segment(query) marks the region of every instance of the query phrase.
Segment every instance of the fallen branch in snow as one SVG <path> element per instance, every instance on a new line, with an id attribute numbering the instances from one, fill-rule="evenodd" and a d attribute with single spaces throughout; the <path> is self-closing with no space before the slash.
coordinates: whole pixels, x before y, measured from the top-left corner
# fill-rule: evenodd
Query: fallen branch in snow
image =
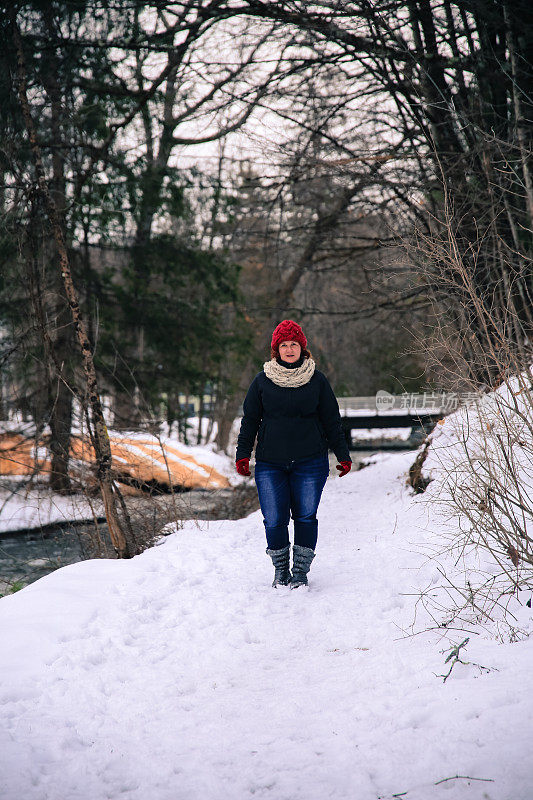
<path id="1" fill-rule="evenodd" d="M 445 664 L 452 660 L 450 668 L 448 672 L 445 676 L 441 675 L 438 677 L 443 677 L 443 682 L 445 682 L 451 673 L 456 663 L 461 663 L 466 665 L 470 662 L 463 662 L 459 657 L 459 653 L 461 649 L 467 645 L 469 641 L 469 636 L 463 640 L 462 643 L 452 648 L 452 649 L 445 661 Z"/>
<path id="2" fill-rule="evenodd" d="M 492 670 L 474 662 L 464 662 L 459 656 L 460 650 L 467 645 L 470 640 L 467 636 L 460 645 L 453 646 L 444 663 L 446 664 L 451 661 L 450 669 L 446 675 L 440 675 L 437 677 L 442 677 L 444 684 L 450 675 L 456 663 L 460 663 L 464 665 L 470 665 L 478 667 L 482 671 L 490 672 Z"/>
<path id="3" fill-rule="evenodd" d="M 442 779 L 438 781 L 433 784 L 435 786 L 445 783 L 449 781 L 459 780 L 463 780 L 483 782 L 494 782 L 494 779 L 490 778 L 479 778 L 470 776 L 462 775 L 455 775 Z M 410 790 L 405 791 L 397 793 L 390 794 L 390 800 L 396 800 L 400 798 L 405 798 L 409 794 Z M 380 795 L 378 800 L 386 800 L 385 796 Z"/>
<path id="4" fill-rule="evenodd" d="M 455 775 L 457 776 L 453 776 L 439 780 L 434 785 L 436 786 L 445 782 L 459 779 L 466 780 L 486 782 L 494 782 L 494 779 L 488 778 L 481 778 L 459 775 Z"/>

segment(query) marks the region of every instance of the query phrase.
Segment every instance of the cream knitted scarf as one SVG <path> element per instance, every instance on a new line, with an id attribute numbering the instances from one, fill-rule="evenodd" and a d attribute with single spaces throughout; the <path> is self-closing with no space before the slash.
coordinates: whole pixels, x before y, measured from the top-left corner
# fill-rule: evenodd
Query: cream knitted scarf
<path id="1" fill-rule="evenodd" d="M 263 368 L 267 377 L 277 385 L 283 387 L 298 387 L 304 385 L 309 382 L 315 370 L 315 361 L 311 358 L 305 359 L 302 365 L 291 369 L 283 366 L 274 359 L 264 363 Z"/>

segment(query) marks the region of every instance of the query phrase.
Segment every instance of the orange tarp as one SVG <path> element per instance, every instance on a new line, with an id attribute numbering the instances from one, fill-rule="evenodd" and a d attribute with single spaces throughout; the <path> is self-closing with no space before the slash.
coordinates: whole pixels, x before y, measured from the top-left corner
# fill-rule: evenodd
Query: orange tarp
<path id="1" fill-rule="evenodd" d="M 113 460 L 113 468 L 118 480 L 128 478 L 142 485 L 154 482 L 186 488 L 218 488 L 230 486 L 228 479 L 212 467 L 203 463 L 173 444 L 166 443 L 162 445 L 158 440 L 149 435 L 130 436 L 110 433 L 110 441 Z M 37 454 L 34 440 L 15 433 L 0 434 L 0 475 L 15 475 L 48 474 L 50 470 L 50 457 L 46 440 L 40 442 Z M 76 464 L 89 466 L 94 464 L 95 458 L 91 443 L 86 437 L 72 436 L 71 443 L 72 470 Z"/>
<path id="2" fill-rule="evenodd" d="M 0 434 L 0 475 L 28 475 L 36 472 L 49 471 L 49 462 L 47 458 L 41 458 L 37 463 L 35 454 L 34 441 L 24 437 L 19 434 Z"/>

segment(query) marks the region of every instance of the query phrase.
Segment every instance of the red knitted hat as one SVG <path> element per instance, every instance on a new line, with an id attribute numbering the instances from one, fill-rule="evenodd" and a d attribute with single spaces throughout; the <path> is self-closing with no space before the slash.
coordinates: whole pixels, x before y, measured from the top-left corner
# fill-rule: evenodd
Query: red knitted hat
<path id="1" fill-rule="evenodd" d="M 273 350 L 278 350 L 279 344 L 284 341 L 296 341 L 304 350 L 307 345 L 307 340 L 300 325 L 291 320 L 283 320 L 275 329 L 272 336 L 271 346 Z"/>

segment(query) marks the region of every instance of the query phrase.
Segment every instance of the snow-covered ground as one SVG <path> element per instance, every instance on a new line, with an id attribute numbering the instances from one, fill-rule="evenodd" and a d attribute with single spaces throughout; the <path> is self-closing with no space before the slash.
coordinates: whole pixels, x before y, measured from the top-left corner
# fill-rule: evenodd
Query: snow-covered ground
<path id="1" fill-rule="evenodd" d="M 351 434 L 351 438 L 353 442 L 371 440 L 395 440 L 406 441 L 411 435 L 411 428 L 380 428 L 358 429 L 352 429 Z"/>
<path id="2" fill-rule="evenodd" d="M 98 498 L 88 499 L 84 494 L 79 494 L 64 496 L 49 490 L 46 486 L 30 489 L 25 488 L 21 481 L 20 488 L 0 489 L 0 533 L 14 532 L 26 529 L 37 529 L 57 523 L 64 523 L 70 521 L 89 521 L 104 515 L 103 504 Z"/>
<path id="3" fill-rule="evenodd" d="M 428 500 L 435 480 L 424 495 L 413 497 L 404 482 L 413 453 L 386 455 L 362 471 L 328 481 L 319 513 L 320 533 L 308 589 L 271 588 L 272 566 L 266 554 L 260 511 L 238 521 L 190 523 L 132 561 L 89 561 L 63 568 L 0 602 L 0 797 L 4 800 L 212 800 L 264 798 L 286 800 L 530 800 L 533 796 L 532 728 L 533 712 L 533 645 L 531 609 L 517 601 L 512 608 L 522 635 L 512 645 L 493 638 L 502 627 L 471 623 L 467 630 L 438 628 L 417 601 L 418 593 L 441 584 L 439 565 L 423 555 L 437 546 L 442 519 L 434 517 Z M 443 681 L 453 661 L 445 660 L 468 636 L 470 641 L 457 652 L 461 659 Z"/>

